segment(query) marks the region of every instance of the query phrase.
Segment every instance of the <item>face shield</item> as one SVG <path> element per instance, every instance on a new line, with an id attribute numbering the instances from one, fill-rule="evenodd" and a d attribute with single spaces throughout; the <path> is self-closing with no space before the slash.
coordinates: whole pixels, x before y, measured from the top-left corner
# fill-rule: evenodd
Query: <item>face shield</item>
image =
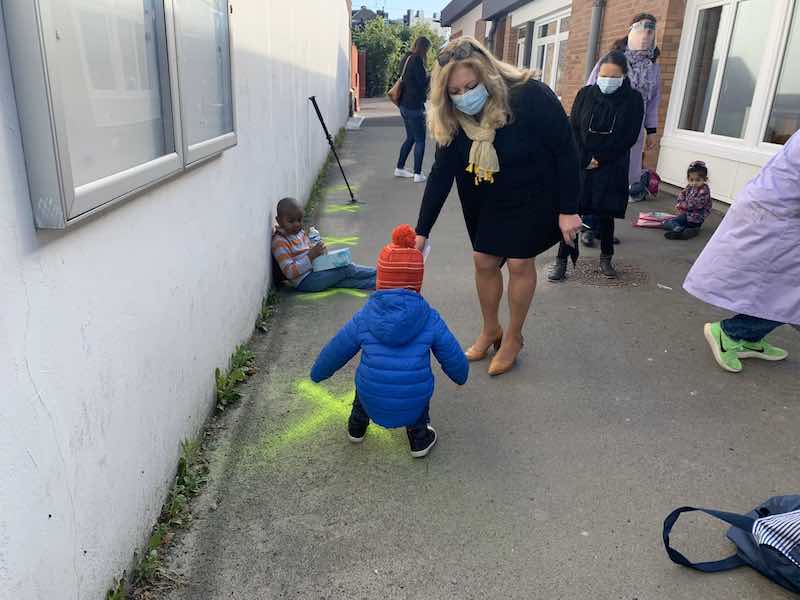
<path id="1" fill-rule="evenodd" d="M 646 51 L 654 49 L 655 45 L 656 23 L 650 20 L 644 20 L 636 23 L 631 26 L 628 37 L 628 49 L 635 51 Z"/>

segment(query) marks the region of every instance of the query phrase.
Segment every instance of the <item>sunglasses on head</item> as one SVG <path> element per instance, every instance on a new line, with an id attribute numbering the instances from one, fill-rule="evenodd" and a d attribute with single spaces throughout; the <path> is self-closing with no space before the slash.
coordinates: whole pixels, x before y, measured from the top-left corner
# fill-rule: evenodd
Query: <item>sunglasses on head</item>
<path id="1" fill-rule="evenodd" d="M 478 50 L 468 43 L 463 43 L 450 50 L 444 50 L 438 54 L 437 59 L 439 65 L 443 67 L 448 64 L 452 60 L 462 60 L 467 58 L 473 54 L 479 52 Z"/>

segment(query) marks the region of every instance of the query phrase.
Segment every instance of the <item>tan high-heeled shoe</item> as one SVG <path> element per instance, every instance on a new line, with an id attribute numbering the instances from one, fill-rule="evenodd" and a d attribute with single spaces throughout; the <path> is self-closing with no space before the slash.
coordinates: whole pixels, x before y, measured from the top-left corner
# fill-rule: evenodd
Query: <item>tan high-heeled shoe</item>
<path id="1" fill-rule="evenodd" d="M 520 337 L 520 346 L 519 348 L 510 361 L 500 359 L 499 355 L 495 355 L 491 362 L 488 370 L 488 374 L 493 377 L 495 377 L 506 373 L 512 370 L 516 363 L 519 354 L 522 350 L 524 346 L 524 338 Z"/>
<path id="2" fill-rule="evenodd" d="M 483 349 L 478 349 L 475 344 L 465 351 L 465 356 L 469 362 L 476 362 L 484 360 L 488 355 L 490 348 L 494 347 L 495 351 L 499 350 L 502 342 L 503 333 L 502 328 L 497 338 L 490 345 Z"/>

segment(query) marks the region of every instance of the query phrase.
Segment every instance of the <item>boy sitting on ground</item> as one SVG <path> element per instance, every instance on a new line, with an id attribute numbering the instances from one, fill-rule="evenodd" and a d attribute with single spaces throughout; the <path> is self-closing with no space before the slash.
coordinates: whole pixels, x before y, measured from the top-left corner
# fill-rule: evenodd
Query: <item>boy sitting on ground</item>
<path id="1" fill-rule="evenodd" d="M 469 369 L 465 354 L 441 317 L 420 295 L 424 272 L 423 255 L 415 247 L 416 233 L 409 225 L 401 225 L 392 233 L 392 243 L 383 249 L 378 259 L 377 290 L 367 303 L 322 350 L 311 372 L 311 378 L 315 383 L 328 379 L 361 351 L 361 362 L 356 372 L 356 393 L 348 425 L 349 440 L 354 443 L 363 442 L 370 420 L 386 428 L 406 427 L 412 456 L 417 459 L 426 456 L 437 440 L 436 432 L 429 424 L 429 406 L 434 388 L 434 379 L 430 363 L 431 350 L 444 371 L 456 384 L 463 385 L 467 381 Z"/>
<path id="2" fill-rule="evenodd" d="M 301 292 L 319 292 L 330 288 L 375 289 L 376 272 L 374 268 L 352 264 L 337 268 L 321 271 L 314 271 L 312 264 L 315 259 L 326 253 L 324 241 L 312 246 L 309 236 L 303 228 L 304 210 L 295 199 L 287 197 L 279 201 L 277 208 L 277 227 L 273 235 L 271 247 L 273 255 L 282 273 L 292 287 Z"/>

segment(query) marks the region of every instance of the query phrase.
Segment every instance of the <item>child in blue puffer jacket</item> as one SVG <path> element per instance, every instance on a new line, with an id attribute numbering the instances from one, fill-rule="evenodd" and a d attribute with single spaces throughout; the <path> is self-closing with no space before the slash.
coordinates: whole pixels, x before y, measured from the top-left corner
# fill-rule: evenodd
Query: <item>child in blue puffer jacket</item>
<path id="1" fill-rule="evenodd" d="M 356 394 L 348 424 L 349 441 L 360 443 L 364 439 L 370 420 L 386 428 L 406 427 L 412 456 L 417 459 L 426 456 L 437 441 L 436 431 L 429 425 L 429 405 L 434 389 L 434 379 L 430 362 L 430 351 L 437 358 L 446 374 L 457 384 L 462 385 L 467 382 L 469 367 L 464 352 L 437 312 L 420 295 L 424 271 L 423 256 L 415 247 L 416 234 L 409 225 L 401 225 L 392 233 L 392 243 L 384 248 L 379 256 L 377 270 L 377 291 L 364 306 L 322 350 L 311 372 L 311 378 L 315 383 L 328 379 L 361 351 L 361 361 L 356 373 Z"/>

